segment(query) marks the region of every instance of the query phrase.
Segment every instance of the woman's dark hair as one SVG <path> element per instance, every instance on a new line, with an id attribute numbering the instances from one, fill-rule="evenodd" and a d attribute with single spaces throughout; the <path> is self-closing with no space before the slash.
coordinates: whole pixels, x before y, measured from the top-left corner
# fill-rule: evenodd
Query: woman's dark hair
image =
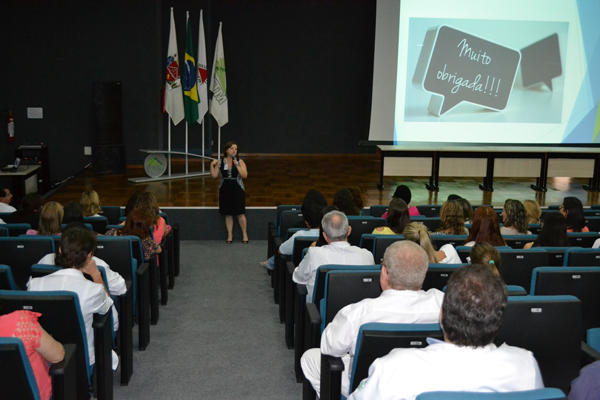
<path id="1" fill-rule="evenodd" d="M 88 254 L 92 253 L 96 250 L 97 241 L 95 235 L 90 231 L 86 229 L 76 228 L 68 229 L 62 234 L 60 244 L 60 251 L 55 260 L 55 264 L 63 268 L 71 268 L 82 269 L 85 265 Z"/>
<path id="2" fill-rule="evenodd" d="M 227 157 L 227 153 L 225 152 L 234 145 L 236 145 L 237 147 L 237 143 L 233 141 L 230 141 L 226 143 L 223 149 L 223 156 L 224 158 Z M 238 150 L 236 154 L 236 156 L 239 156 L 239 146 L 238 146 Z"/>
<path id="3" fill-rule="evenodd" d="M 136 204 L 139 197 L 144 191 L 140 190 L 137 190 L 129 199 L 127 203 L 124 211 L 124 215 L 125 217 L 134 209 Z"/>
<path id="4" fill-rule="evenodd" d="M 68 224 L 74 221 L 83 223 L 84 222 L 83 218 L 83 214 L 82 207 L 78 202 L 70 201 L 64 205 L 63 210 L 64 214 L 62 224 Z"/>
<path id="5" fill-rule="evenodd" d="M 504 226 L 509 227 L 513 227 L 520 233 L 525 235 L 528 231 L 528 220 L 527 213 L 523 205 L 519 200 L 507 199 L 505 202 L 504 207 L 507 217 L 506 221 L 504 221 Z"/>
<path id="6" fill-rule="evenodd" d="M 477 264 L 486 265 L 491 268 L 494 273 L 499 274 L 498 269 L 501 265 L 501 257 L 499 251 L 494 247 L 487 243 L 478 243 L 471 248 L 470 257 L 470 264 Z"/>
<path id="7" fill-rule="evenodd" d="M 159 212 L 160 210 L 157 201 L 155 197 L 152 193 L 148 192 L 142 192 L 139 196 L 136 202 L 135 208 L 140 210 L 149 216 L 151 225 L 157 225 L 159 218 Z"/>
<path id="8" fill-rule="evenodd" d="M 389 205 L 386 225 L 396 234 L 402 234 L 405 228 L 411 221 L 408 206 L 405 201 L 399 198 L 393 198 Z"/>
<path id="9" fill-rule="evenodd" d="M 304 198 L 302 205 L 302 213 L 305 214 L 306 212 L 306 207 L 310 204 L 314 203 L 321 207 L 327 207 L 327 201 L 320 191 L 315 190 L 311 189 L 307 193 Z"/>
<path id="10" fill-rule="evenodd" d="M 567 220 L 563 215 L 557 212 L 553 212 L 546 214 L 542 227 L 532 247 L 569 247 L 570 243 L 567 234 Z"/>
<path id="11" fill-rule="evenodd" d="M 323 234 L 323 228 L 322 223 L 320 223 L 320 227 L 319 238 L 317 241 L 315 246 L 319 247 L 327 244 L 327 242 L 324 237 Z M 332 205 L 324 207 L 321 213 L 321 221 L 326 214 L 332 211 L 340 211 L 338 207 L 334 205 Z"/>
<path id="12" fill-rule="evenodd" d="M 348 216 L 351 215 L 360 215 L 360 210 L 356 206 L 354 202 L 354 198 L 351 192 L 347 189 L 340 189 L 335 193 L 333 205 L 334 205 L 342 212 Z"/>
<path id="13" fill-rule="evenodd" d="M 464 212 L 462 206 L 458 200 L 447 200 L 442 206 L 440 212 L 440 227 L 435 231 L 440 232 L 446 232 L 452 235 L 463 235 L 465 232 L 464 221 Z"/>
<path id="14" fill-rule="evenodd" d="M 26 195 L 22 201 L 21 206 L 21 211 L 30 213 L 37 212 L 40 210 L 43 204 L 43 198 L 40 194 L 36 193 L 31 193 Z"/>
<path id="15" fill-rule="evenodd" d="M 462 347 L 483 347 L 493 342 L 501 326 L 503 314 L 507 304 L 507 289 L 502 279 L 493 272 L 487 265 L 469 265 L 460 268 L 451 275 L 447 286 L 442 307 L 441 325 L 446 339 L 455 344 Z"/>
<path id="16" fill-rule="evenodd" d="M 150 216 L 144 212 L 138 209 L 133 209 L 129 214 L 125 223 L 124 227 L 117 231 L 119 236 L 129 235 L 136 236 L 143 240 L 150 236 L 150 229 L 151 223 Z"/>
<path id="17" fill-rule="evenodd" d="M 412 197 L 411 190 L 405 185 L 398 185 L 393 195 L 394 198 L 398 198 L 404 200 L 404 201 L 407 205 L 410 204 Z"/>
<path id="18" fill-rule="evenodd" d="M 496 213 L 491 207 L 483 206 L 479 206 L 475 211 L 473 215 L 472 230 L 471 228 L 469 236 L 464 244 L 474 241 L 476 244 L 484 242 L 494 246 L 505 246 L 506 244 L 500 232 L 499 221 L 498 215 Z"/>
<path id="19" fill-rule="evenodd" d="M 585 218 L 581 201 L 575 197 L 564 197 L 562 208 L 567 212 L 566 219 L 567 228 L 575 232 L 581 232 L 585 225 Z"/>
<path id="20" fill-rule="evenodd" d="M 352 193 L 354 203 L 359 212 L 362 212 L 364 205 L 362 197 L 362 193 L 359 187 L 351 187 L 347 189 Z"/>

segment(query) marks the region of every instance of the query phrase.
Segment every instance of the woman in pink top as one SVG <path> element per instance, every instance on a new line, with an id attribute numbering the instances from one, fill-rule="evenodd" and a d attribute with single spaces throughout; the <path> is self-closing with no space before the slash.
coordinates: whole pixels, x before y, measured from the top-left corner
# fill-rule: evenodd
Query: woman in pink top
<path id="1" fill-rule="evenodd" d="M 405 185 L 399 185 L 396 189 L 392 197 L 404 200 L 407 205 L 410 203 L 412 196 L 410 189 Z M 409 206 L 408 212 L 410 216 L 419 216 L 420 214 L 416 206 Z M 382 218 L 386 219 L 388 212 L 383 214 Z"/>
<path id="2" fill-rule="evenodd" d="M 49 375 L 49 363 L 56 363 L 61 361 L 64 357 L 64 349 L 61 343 L 52 338 L 39 324 L 38 319 L 42 314 L 28 311 L 20 310 L 6 315 L 0 316 L 0 337 L 16 337 L 22 340 L 32 368 L 42 400 L 49 400 L 52 395 L 52 386 L 51 379 Z"/>

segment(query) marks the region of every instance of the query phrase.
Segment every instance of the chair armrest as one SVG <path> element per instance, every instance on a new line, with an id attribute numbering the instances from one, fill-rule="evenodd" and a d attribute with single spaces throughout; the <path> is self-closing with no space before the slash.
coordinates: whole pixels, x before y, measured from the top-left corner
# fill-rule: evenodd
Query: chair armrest
<path id="1" fill-rule="evenodd" d="M 136 270 L 137 282 L 137 317 L 139 341 L 139 350 L 144 351 L 148 346 L 150 339 L 150 267 L 148 263 L 144 263 Z"/>
<path id="2" fill-rule="evenodd" d="M 285 266 L 285 314 L 284 318 L 285 324 L 285 338 L 288 349 L 294 348 L 294 327 L 295 319 L 296 296 L 295 283 L 292 278 L 295 267 L 291 261 L 286 261 Z"/>
<path id="3" fill-rule="evenodd" d="M 319 348 L 320 346 L 321 327 L 322 321 L 318 307 L 312 303 L 306 303 L 306 320 L 308 325 L 306 327 L 306 337 L 308 341 L 304 343 L 306 343 L 305 350 L 312 348 Z"/>
<path id="4" fill-rule="evenodd" d="M 582 341 L 581 344 L 581 366 L 582 368 L 587 365 L 599 360 L 600 360 L 600 352 L 597 351 L 590 346 L 586 343 Z"/>
<path id="5" fill-rule="evenodd" d="M 97 376 L 97 386 L 98 400 L 107 400 L 113 398 L 113 384 L 112 361 L 112 328 L 111 319 L 112 309 L 105 314 L 94 314 L 94 319 L 92 325 L 94 330 L 95 360 L 95 368 Z"/>
<path id="6" fill-rule="evenodd" d="M 295 317 L 293 330 L 294 332 L 293 342 L 294 350 L 294 368 L 297 382 L 300 383 L 304 379 L 300 361 L 303 354 L 306 348 L 305 344 L 305 312 L 306 296 L 307 290 L 306 285 L 300 284 L 294 284 L 294 317 Z"/>
<path id="7" fill-rule="evenodd" d="M 341 400 L 341 390 L 342 374 L 344 370 L 344 365 L 341 358 L 331 356 L 322 354 L 321 357 L 321 387 L 320 400 Z"/>
<path id="8" fill-rule="evenodd" d="M 63 360 L 51 366 L 49 371 L 52 381 L 53 400 L 58 400 L 75 399 L 77 395 L 76 361 L 75 356 L 77 348 L 76 344 L 63 344 L 65 352 Z"/>
<path id="9" fill-rule="evenodd" d="M 119 316 L 119 342 L 121 369 L 121 385 L 128 385 L 131 379 L 133 372 L 133 313 L 133 298 L 132 281 L 126 281 L 126 293 L 119 296 L 120 309 Z"/>

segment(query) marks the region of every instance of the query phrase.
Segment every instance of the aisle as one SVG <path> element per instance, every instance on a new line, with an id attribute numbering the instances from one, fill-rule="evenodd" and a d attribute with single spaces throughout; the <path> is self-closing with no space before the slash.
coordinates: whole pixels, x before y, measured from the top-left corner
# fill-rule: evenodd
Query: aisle
<path id="1" fill-rule="evenodd" d="M 267 241 L 251 241 L 247 246 L 239 242 L 229 245 L 222 241 L 183 241 L 181 245 L 181 275 L 177 278 L 174 290 L 170 291 L 169 304 L 160 308 L 159 325 L 151 327 L 151 343 L 145 352 L 134 351 L 134 374 L 129 387 L 120 387 L 115 373 L 114 399 L 301 399 L 301 385 L 295 382 L 293 370 L 293 351 L 286 348 L 284 340 L 284 326 L 279 323 L 268 276 L 259 264 L 266 256 Z"/>

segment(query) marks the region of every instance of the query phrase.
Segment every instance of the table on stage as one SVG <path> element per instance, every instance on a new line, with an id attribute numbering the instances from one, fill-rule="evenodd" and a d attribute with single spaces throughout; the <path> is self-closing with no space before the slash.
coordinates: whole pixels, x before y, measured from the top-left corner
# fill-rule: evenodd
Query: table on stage
<path id="1" fill-rule="evenodd" d="M 37 182 L 37 174 L 40 169 L 40 165 L 21 165 L 16 172 L 4 172 L 0 171 L 0 180 L 7 178 L 12 178 L 12 183 L 13 205 L 19 205 L 26 194 L 38 191 Z"/>

